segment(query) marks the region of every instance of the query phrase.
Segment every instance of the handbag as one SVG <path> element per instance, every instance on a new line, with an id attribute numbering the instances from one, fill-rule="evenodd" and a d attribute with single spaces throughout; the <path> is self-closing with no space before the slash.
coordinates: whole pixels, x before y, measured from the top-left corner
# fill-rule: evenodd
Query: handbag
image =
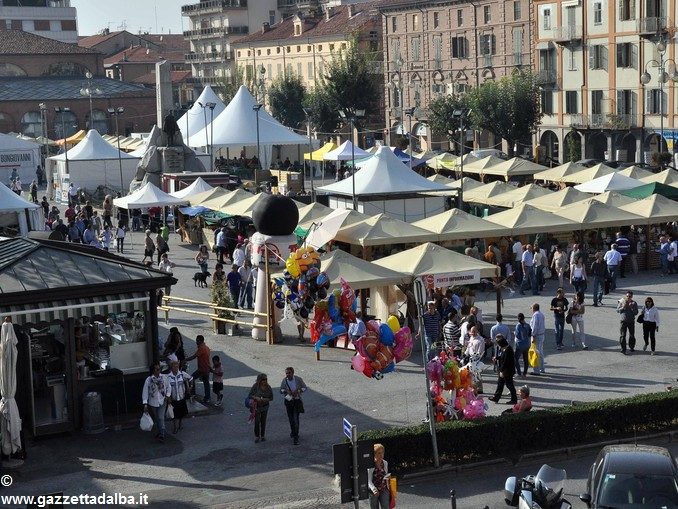
<path id="1" fill-rule="evenodd" d="M 170 404 L 168 404 L 166 408 L 165 417 L 169 419 L 174 419 L 174 413 L 173 406 L 170 402 Z"/>
<path id="2" fill-rule="evenodd" d="M 390 494 L 389 501 L 389 509 L 393 509 L 396 505 L 397 499 L 397 482 L 396 477 L 390 476 L 388 480 L 388 485 Z"/>
<path id="3" fill-rule="evenodd" d="M 302 399 L 299 398 L 299 399 L 294 400 L 294 406 L 296 411 L 301 414 L 301 413 L 305 413 L 305 409 L 304 406 Z"/>
<path id="4" fill-rule="evenodd" d="M 643 308 L 638 316 L 636 320 L 638 324 L 643 324 L 645 320 L 644 319 L 644 308 Z"/>
<path id="5" fill-rule="evenodd" d="M 144 431 L 151 431 L 153 427 L 153 420 L 149 414 L 148 412 L 143 412 L 142 416 L 140 420 L 140 429 Z"/>
<path id="6" fill-rule="evenodd" d="M 536 342 L 533 341 L 528 351 L 528 364 L 532 367 L 534 368 L 538 366 L 539 362 L 539 354 L 537 350 Z"/>
<path id="7" fill-rule="evenodd" d="M 246 408 L 250 409 L 252 405 L 252 398 L 249 396 L 248 395 L 245 399 L 244 404 Z"/>
<path id="8" fill-rule="evenodd" d="M 567 324 L 571 324 L 572 322 L 572 316 L 573 316 L 570 310 L 569 309 L 565 317 L 565 321 Z"/>

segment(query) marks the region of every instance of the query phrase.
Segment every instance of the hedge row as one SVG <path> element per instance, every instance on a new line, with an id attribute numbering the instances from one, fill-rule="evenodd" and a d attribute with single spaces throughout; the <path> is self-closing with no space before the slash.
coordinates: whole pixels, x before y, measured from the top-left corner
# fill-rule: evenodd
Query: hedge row
<path id="1" fill-rule="evenodd" d="M 503 457 L 511 461 L 517 461 L 522 454 L 573 446 L 665 430 L 678 423 L 678 390 L 631 397 L 528 412 L 528 413 L 487 417 L 478 421 L 451 421 L 437 424 L 437 441 L 441 464 L 457 464 Z M 359 439 L 381 442 L 385 447 L 389 468 L 397 473 L 401 473 L 433 466 L 432 449 L 428 423 L 414 426 L 367 431 L 359 434 Z"/>

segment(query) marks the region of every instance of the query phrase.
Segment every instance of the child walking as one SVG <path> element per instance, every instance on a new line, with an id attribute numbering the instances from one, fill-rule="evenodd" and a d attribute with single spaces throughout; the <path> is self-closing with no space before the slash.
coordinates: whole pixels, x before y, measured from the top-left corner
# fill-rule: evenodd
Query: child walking
<path id="1" fill-rule="evenodd" d="M 212 367 L 213 381 L 213 390 L 217 397 L 216 405 L 219 406 L 222 404 L 223 396 L 222 392 L 223 390 L 223 373 L 224 375 L 222 364 L 218 355 L 214 355 L 212 358 L 213 368 Z"/>

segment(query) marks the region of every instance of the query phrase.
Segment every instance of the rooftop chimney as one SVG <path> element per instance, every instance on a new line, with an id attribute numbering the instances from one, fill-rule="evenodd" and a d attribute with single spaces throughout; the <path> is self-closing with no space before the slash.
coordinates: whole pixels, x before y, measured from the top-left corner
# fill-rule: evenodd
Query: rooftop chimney
<path id="1" fill-rule="evenodd" d="M 354 13 L 354 6 L 353 4 L 349 4 L 348 6 L 347 4 L 348 16 L 349 18 L 353 17 Z"/>
<path id="2" fill-rule="evenodd" d="M 270 25 L 268 22 L 264 22 L 263 24 L 262 22 L 262 33 L 265 33 L 269 31 L 270 29 Z"/>
<path id="3" fill-rule="evenodd" d="M 329 21 L 333 14 L 333 12 L 332 7 L 328 6 L 327 5 L 325 12 L 325 17 L 326 21 Z"/>

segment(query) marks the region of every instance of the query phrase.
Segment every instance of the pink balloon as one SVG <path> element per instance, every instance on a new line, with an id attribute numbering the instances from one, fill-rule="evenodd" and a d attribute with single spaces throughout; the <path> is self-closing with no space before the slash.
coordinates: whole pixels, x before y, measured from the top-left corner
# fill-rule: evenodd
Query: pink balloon
<path id="1" fill-rule="evenodd" d="M 393 349 L 394 357 L 397 363 L 407 359 L 411 355 L 413 344 L 412 336 L 409 327 L 402 327 L 395 335 L 395 346 Z"/>
<path id="2" fill-rule="evenodd" d="M 355 355 L 351 360 L 354 370 L 360 373 L 364 372 L 365 364 L 365 359 L 360 355 Z"/>
<path id="3" fill-rule="evenodd" d="M 366 325 L 367 329 L 377 333 L 379 336 L 379 332 L 380 324 L 377 320 L 371 320 L 366 323 Z"/>

